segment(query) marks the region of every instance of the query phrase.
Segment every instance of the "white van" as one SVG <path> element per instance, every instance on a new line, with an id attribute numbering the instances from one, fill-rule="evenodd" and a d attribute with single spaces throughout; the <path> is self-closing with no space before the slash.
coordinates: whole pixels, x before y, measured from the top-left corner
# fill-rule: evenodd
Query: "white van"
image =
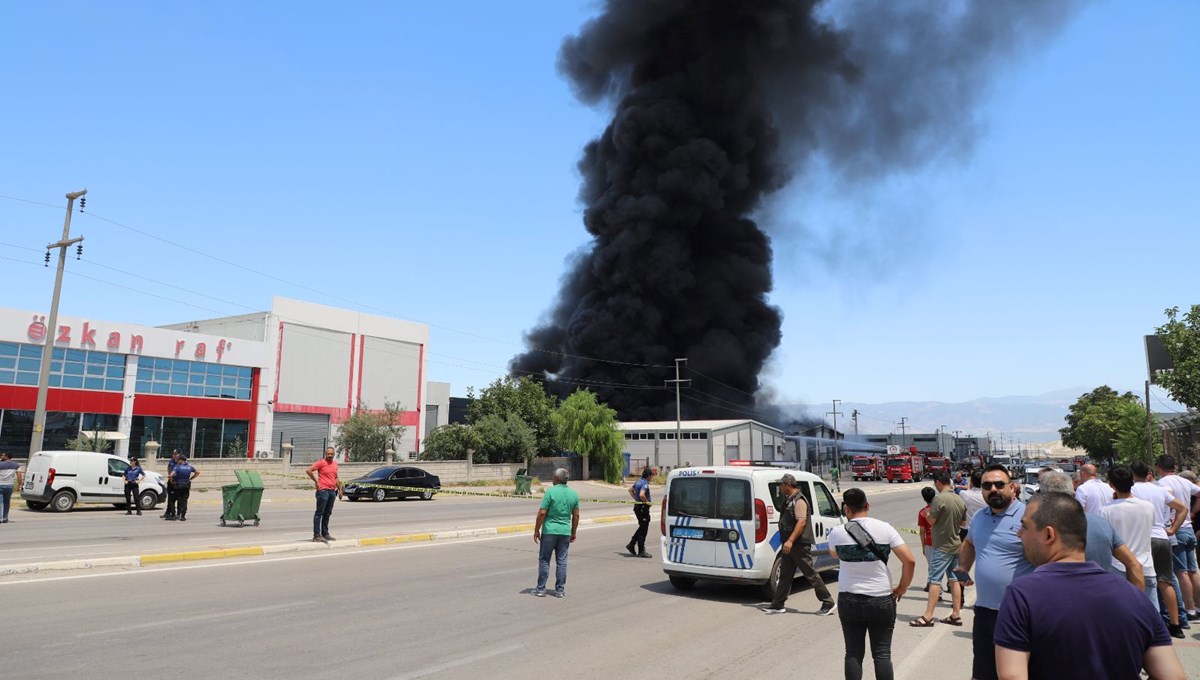
<path id="1" fill-rule="evenodd" d="M 779 576 L 778 552 L 782 543 L 778 529 L 778 518 L 785 501 L 778 480 L 786 473 L 792 473 L 811 510 L 816 543 L 811 551 L 818 571 L 837 569 L 838 562 L 828 555 L 827 533 L 845 522 L 838 503 L 821 478 L 809 473 L 773 467 L 717 466 L 695 468 L 677 468 L 669 473 L 662 503 L 660 544 L 663 568 L 673 586 L 681 591 L 691 589 L 697 580 L 711 580 L 760 586 L 765 596 L 773 596 Z"/>
<path id="2" fill-rule="evenodd" d="M 35 510 L 50 509 L 60 512 L 70 511 L 77 503 L 107 503 L 124 507 L 124 472 L 130 468 L 127 460 L 119 456 L 104 453 L 84 451 L 41 451 L 30 457 L 25 474 L 25 481 L 21 493 L 28 508 Z M 165 481 L 158 472 L 145 471 L 143 479 L 139 486 L 139 505 L 142 510 L 151 510 L 165 498 Z"/>

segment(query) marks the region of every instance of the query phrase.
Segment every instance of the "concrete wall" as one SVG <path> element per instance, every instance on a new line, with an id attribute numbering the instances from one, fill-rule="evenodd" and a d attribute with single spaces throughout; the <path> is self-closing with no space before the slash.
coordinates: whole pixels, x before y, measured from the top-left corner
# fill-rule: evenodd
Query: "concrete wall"
<path id="1" fill-rule="evenodd" d="M 195 484 L 197 488 L 215 488 L 237 482 L 234 470 L 253 470 L 259 472 L 267 488 L 311 486 L 304 474 L 307 464 L 286 465 L 282 459 L 212 459 L 194 458 L 189 461 L 201 473 Z M 419 461 L 411 464 L 439 477 L 443 485 L 462 483 L 474 480 L 513 480 L 521 464 L 473 464 L 468 472 L 466 461 Z M 380 463 L 339 463 L 339 476 L 344 481 L 356 478 L 380 466 Z M 166 474 L 166 462 L 164 458 L 156 461 L 147 461 L 145 468 Z M 548 474 L 544 479 L 551 479 Z"/>

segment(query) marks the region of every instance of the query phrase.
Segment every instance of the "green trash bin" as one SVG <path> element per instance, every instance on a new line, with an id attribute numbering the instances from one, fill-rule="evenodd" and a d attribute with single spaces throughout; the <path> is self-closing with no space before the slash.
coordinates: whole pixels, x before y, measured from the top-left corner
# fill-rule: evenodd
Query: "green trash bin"
<path id="1" fill-rule="evenodd" d="M 226 526 L 227 522 L 237 522 L 239 527 L 244 526 L 246 521 L 252 521 L 256 527 L 260 524 L 259 510 L 264 487 L 261 477 L 257 472 L 248 470 L 234 470 L 238 480 L 238 484 L 226 485 L 222 486 L 222 506 L 223 510 L 220 522 L 221 526 Z"/>
<path id="2" fill-rule="evenodd" d="M 519 469 L 515 477 L 515 495 L 531 495 L 531 485 L 532 477 L 526 474 L 526 469 Z"/>

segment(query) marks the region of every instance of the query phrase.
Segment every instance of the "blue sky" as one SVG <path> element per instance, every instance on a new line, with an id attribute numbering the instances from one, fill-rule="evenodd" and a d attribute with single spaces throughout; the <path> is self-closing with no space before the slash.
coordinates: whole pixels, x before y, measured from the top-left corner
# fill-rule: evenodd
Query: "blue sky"
<path id="1" fill-rule="evenodd" d="M 4 307 L 48 308 L 54 270 L 41 267 L 42 248 L 60 234 L 66 192 L 88 187 L 88 212 L 73 221 L 73 233 L 86 235 L 84 261 L 69 260 L 62 313 L 154 325 L 266 309 L 276 294 L 430 323 L 430 379 L 449 381 L 456 396 L 501 374 L 527 331 L 551 305 L 568 255 L 585 244 L 575 165 L 583 145 L 603 128 L 608 114 L 579 104 L 554 66 L 558 46 L 596 11 L 593 4 L 563 0 L 506 3 L 457 1 L 430 3 L 212 3 L 88 2 L 8 3 L 0 6 L 0 57 L 5 105 L 0 127 L 0 202 L 0 288 Z M 766 224 L 776 242 L 776 303 L 785 312 L 784 339 L 765 378 L 783 400 L 797 402 L 923 400 L 951 401 L 1109 384 L 1137 390 L 1146 375 L 1141 337 L 1163 321 L 1163 308 L 1195 304 L 1199 208 L 1200 4 L 1114 0 L 1088 5 L 1051 43 L 1031 47 L 996 74 L 976 113 L 982 129 L 971 153 L 871 186 L 829 186 L 810 179 L 787 188 L 773 203 L 788 219 Z"/>

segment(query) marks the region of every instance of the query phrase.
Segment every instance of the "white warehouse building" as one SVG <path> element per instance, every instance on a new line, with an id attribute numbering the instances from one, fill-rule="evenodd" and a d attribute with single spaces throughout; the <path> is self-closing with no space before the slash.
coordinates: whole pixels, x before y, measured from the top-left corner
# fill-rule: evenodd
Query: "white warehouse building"
<path id="1" fill-rule="evenodd" d="M 723 465 L 732 460 L 786 460 L 784 431 L 753 420 L 703 420 L 681 421 L 677 439 L 677 422 L 666 421 L 623 422 L 618 425 L 625 438 L 625 450 L 632 460 L 645 460 L 651 466 L 674 468 L 687 465 Z"/>

